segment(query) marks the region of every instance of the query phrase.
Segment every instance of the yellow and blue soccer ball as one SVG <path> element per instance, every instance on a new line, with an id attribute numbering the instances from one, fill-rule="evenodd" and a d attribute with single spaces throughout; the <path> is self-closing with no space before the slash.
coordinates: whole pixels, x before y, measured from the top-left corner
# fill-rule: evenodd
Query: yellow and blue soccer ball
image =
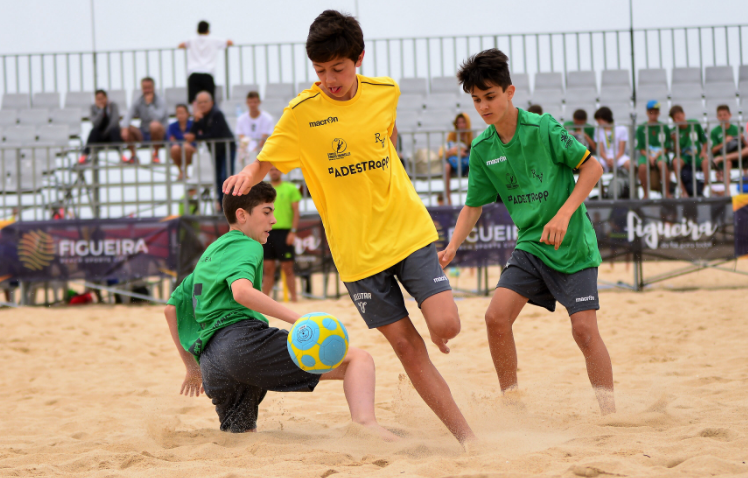
<path id="1" fill-rule="evenodd" d="M 347 353 L 349 340 L 347 331 L 342 323 L 332 315 L 321 312 L 305 314 L 297 320 L 289 332 L 287 343 L 287 347 L 290 355 L 295 364 L 305 371 L 315 374 L 321 374 L 331 371 L 341 364 Z"/>

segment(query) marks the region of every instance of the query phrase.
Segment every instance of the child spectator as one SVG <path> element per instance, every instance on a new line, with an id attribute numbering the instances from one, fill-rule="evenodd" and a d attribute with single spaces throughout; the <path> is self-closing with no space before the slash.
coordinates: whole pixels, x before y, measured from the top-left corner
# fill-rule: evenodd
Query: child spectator
<path id="1" fill-rule="evenodd" d="M 261 103 L 259 93 L 255 91 L 250 91 L 247 96 L 246 102 L 248 107 L 248 112 L 240 115 L 237 121 L 237 125 L 236 132 L 238 136 L 240 147 L 240 156 L 249 158 L 253 160 L 262 148 L 265 142 L 272 132 L 274 127 L 274 120 L 272 116 L 265 111 L 260 110 Z"/>
<path id="2" fill-rule="evenodd" d="M 660 180 L 669 184 L 668 152 L 671 148 L 670 128 L 658 120 L 660 113 L 660 103 L 656 100 L 649 100 L 646 105 L 648 122 L 638 126 L 636 133 L 636 147 L 640 155 L 637 162 L 639 178 L 644 191 L 643 199 L 648 198 L 649 191 L 647 180 L 650 170 L 657 170 L 657 164 L 660 164 Z M 665 186 L 666 197 L 671 197 L 669 186 Z"/>
<path id="3" fill-rule="evenodd" d="M 564 123 L 564 127 L 581 143 L 587 147 L 591 154 L 596 154 L 596 144 L 593 139 L 595 135 L 595 128 L 591 125 L 587 123 L 588 116 L 586 111 L 582 109 L 577 109 L 573 114 L 573 121 L 568 121 Z"/>
<path id="4" fill-rule="evenodd" d="M 537 104 L 533 104 L 528 107 L 527 111 L 531 113 L 536 113 L 534 114 L 542 115 L 543 114 L 543 110 L 542 106 Z"/>
<path id="5" fill-rule="evenodd" d="M 95 104 L 91 106 L 91 111 L 90 116 L 93 128 L 89 134 L 85 148 L 78 161 L 81 164 L 88 162 L 88 157 L 91 152 L 90 144 L 107 143 L 122 143 L 119 125 L 119 112 L 117 104 L 108 101 L 107 93 L 103 90 L 97 90 L 95 93 Z"/>
<path id="6" fill-rule="evenodd" d="M 191 163 L 193 155 L 195 151 L 195 143 L 183 143 L 185 139 L 184 134 L 189 132 L 192 126 L 193 122 L 190 118 L 188 107 L 184 104 L 180 104 L 176 106 L 175 114 L 177 121 L 170 124 L 167 133 L 168 138 L 171 143 L 170 150 L 170 156 L 179 170 L 179 175 L 177 180 L 182 180 L 186 175 L 186 169 Z M 183 153 L 185 161 L 183 170 L 182 157 Z"/>
<path id="7" fill-rule="evenodd" d="M 718 180 L 722 179 L 724 164 L 726 162 L 726 173 L 724 176 L 725 192 L 729 191 L 730 183 L 730 169 L 733 167 L 739 167 L 738 160 L 742 153 L 743 159 L 743 166 L 748 173 L 748 162 L 746 157 L 744 131 L 742 126 L 738 132 L 738 125 L 730 123 L 731 115 L 730 109 L 728 105 L 719 105 L 717 108 L 717 118 L 721 123 L 710 131 L 710 137 L 712 144 L 712 152 Z"/>
<path id="8" fill-rule="evenodd" d="M 672 130 L 671 135 L 673 144 L 680 147 L 675 150 L 676 156 L 673 160 L 676 175 L 680 177 L 681 192 L 683 197 L 695 197 L 701 188 L 697 187 L 697 191 L 693 191 L 693 183 L 694 167 L 702 170 L 708 187 L 710 182 L 709 173 L 709 164 L 707 152 L 707 137 L 700 123 L 696 120 L 686 120 L 686 115 L 681 105 L 673 105 L 669 111 L 669 115 L 677 127 Z"/>
<path id="9" fill-rule="evenodd" d="M 178 48 L 187 49 L 188 91 L 188 103 L 193 104 L 199 91 L 208 91 L 215 102 L 215 87 L 214 76 L 218 52 L 233 44 L 232 40 L 219 39 L 210 36 L 209 23 L 205 21 L 200 21 L 197 30 L 198 36 L 190 40 L 179 44 Z"/>
<path id="10" fill-rule="evenodd" d="M 447 204 L 451 205 L 451 191 L 450 178 L 453 171 L 463 176 L 467 176 L 469 168 L 469 154 L 473 136 L 469 116 L 464 113 L 459 113 L 453 122 L 454 130 L 447 135 L 447 148 L 445 152 L 446 159 L 445 170 L 445 191 Z"/>
<path id="11" fill-rule="evenodd" d="M 601 107 L 595 113 L 595 119 L 598 123 L 598 127 L 595 133 L 594 138 L 595 143 L 599 146 L 598 151 L 599 155 L 598 160 L 601 164 L 605 172 L 612 172 L 615 164 L 618 169 L 629 169 L 630 158 L 627 154 L 627 146 L 629 138 L 628 129 L 622 125 L 614 126 L 614 121 L 612 111 L 607 107 Z"/>

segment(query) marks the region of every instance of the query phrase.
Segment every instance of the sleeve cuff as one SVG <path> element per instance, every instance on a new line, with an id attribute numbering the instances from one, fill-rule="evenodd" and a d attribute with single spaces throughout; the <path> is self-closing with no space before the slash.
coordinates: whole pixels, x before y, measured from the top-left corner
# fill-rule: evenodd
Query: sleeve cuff
<path id="1" fill-rule="evenodd" d="M 591 151 L 587 150 L 584 155 L 583 157 L 574 169 L 578 169 L 590 156 L 590 152 Z"/>

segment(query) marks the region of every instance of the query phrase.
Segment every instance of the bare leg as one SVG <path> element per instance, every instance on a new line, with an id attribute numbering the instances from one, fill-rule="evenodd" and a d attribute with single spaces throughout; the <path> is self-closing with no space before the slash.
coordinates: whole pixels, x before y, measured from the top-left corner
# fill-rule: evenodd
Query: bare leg
<path id="1" fill-rule="evenodd" d="M 513 335 L 512 326 L 528 299 L 509 289 L 497 288 L 495 292 L 485 316 L 489 347 L 502 392 L 516 389 L 518 385 L 517 372 L 517 356 L 516 347 Z"/>
<path id="2" fill-rule="evenodd" d="M 421 305 L 421 309 L 428 327 L 432 342 L 437 345 L 442 353 L 449 353 L 450 350 L 446 344 L 451 339 L 457 336 L 460 331 L 461 327 L 458 311 L 451 290 L 438 293 L 425 300 Z"/>
<path id="3" fill-rule="evenodd" d="M 602 414 L 614 413 L 615 409 L 613 376 L 611 360 L 606 347 L 599 333 L 595 310 L 588 310 L 576 313 L 571 316 L 572 332 L 574 338 L 585 358 L 588 376 L 596 394 Z"/>
<path id="4" fill-rule="evenodd" d="M 131 154 L 131 159 L 134 160 L 136 159 L 136 153 L 134 143 L 137 142 L 142 141 L 143 137 L 141 131 L 137 128 L 133 126 L 129 126 L 121 129 L 121 135 L 123 142 L 129 143 L 129 147 Z"/>
<path id="5" fill-rule="evenodd" d="M 262 289 L 265 294 L 269 296 L 275 284 L 275 271 L 276 267 L 275 260 L 265 260 L 263 264 L 264 271 L 263 272 L 263 280 Z"/>
<path id="6" fill-rule="evenodd" d="M 182 149 L 180 145 L 171 145 L 170 152 L 170 156 L 174 163 L 177 167 L 179 172 L 178 180 L 181 180 L 183 178 L 182 159 Z"/>
<path id="7" fill-rule="evenodd" d="M 297 302 L 297 298 L 295 278 L 294 271 L 294 263 L 291 261 L 285 261 L 281 263 L 281 268 L 285 275 L 285 282 L 289 292 L 290 296 L 292 302 Z"/>
<path id="8" fill-rule="evenodd" d="M 350 347 L 342 364 L 334 370 L 321 376 L 321 380 L 343 380 L 343 387 L 345 396 L 348 403 L 352 421 L 372 429 L 383 439 L 389 441 L 395 441 L 399 438 L 378 424 L 375 414 L 375 364 L 370 354 L 360 349 Z"/>
<path id="9" fill-rule="evenodd" d="M 647 182 L 647 177 L 649 173 L 648 163 L 638 165 L 638 174 L 640 183 L 643 189 L 643 199 L 647 199 L 649 194 Z"/>
<path id="10" fill-rule="evenodd" d="M 162 141 L 165 135 L 165 129 L 163 125 L 157 121 L 152 121 L 149 126 L 150 133 L 151 137 L 151 141 L 155 142 Z M 154 145 L 154 156 L 157 156 L 159 150 L 162 146 L 157 144 L 158 145 Z"/>
<path id="11" fill-rule="evenodd" d="M 454 436 L 462 443 L 476 438 L 455 402 L 448 385 L 430 360 L 424 341 L 418 333 L 410 319 L 406 317 L 400 321 L 378 328 L 394 349 L 414 387 L 421 397 Z"/>
<path id="12" fill-rule="evenodd" d="M 665 198 L 671 198 L 673 197 L 670 191 L 670 179 L 669 172 L 666 160 L 662 159 L 663 160 L 659 161 L 661 173 L 661 181 L 664 186 L 665 190 Z M 677 181 L 682 184 L 680 173 L 676 168 L 676 173 Z M 684 187 L 683 191 L 685 197 L 689 197 Z"/>

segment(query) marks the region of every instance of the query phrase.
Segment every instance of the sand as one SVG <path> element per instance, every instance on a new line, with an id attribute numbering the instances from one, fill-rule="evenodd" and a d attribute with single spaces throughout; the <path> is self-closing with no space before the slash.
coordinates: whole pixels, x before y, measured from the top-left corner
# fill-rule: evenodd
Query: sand
<path id="1" fill-rule="evenodd" d="M 640 294 L 616 289 L 601 292 L 600 327 L 613 359 L 618 410 L 614 415 L 601 417 L 586 376 L 583 359 L 572 338 L 565 309 L 553 313 L 527 306 L 514 326 L 519 356 L 520 404 L 504 403 L 489 356 L 483 320 L 488 298 L 469 298 L 457 300 L 464 327 L 446 357 L 429 344 L 431 356 L 449 383 L 457 401 L 483 443 L 466 454 L 419 399 L 385 340 L 375 331 L 367 331 L 349 300 L 304 301 L 292 306 L 301 313 L 325 309 L 346 323 L 354 345 L 370 351 L 377 364 L 377 412 L 380 423 L 405 437 L 398 443 L 382 443 L 350 423 L 341 383 L 321 383 L 313 394 L 269 394 L 260 409 L 259 433 L 235 435 L 219 432 L 216 414 L 207 397 L 189 398 L 177 394 L 185 372 L 168 334 L 161 306 L 96 306 L 0 310 L 0 344 L 5 355 L 0 381 L 0 476 L 172 477 L 312 477 L 379 476 L 383 477 L 646 476 L 685 476 L 748 475 L 748 282 L 745 277 L 706 272 Z M 629 277 L 621 264 L 611 273 L 604 264 L 600 277 Z M 425 324 L 414 303 L 407 302 L 417 326 L 424 334 Z"/>

